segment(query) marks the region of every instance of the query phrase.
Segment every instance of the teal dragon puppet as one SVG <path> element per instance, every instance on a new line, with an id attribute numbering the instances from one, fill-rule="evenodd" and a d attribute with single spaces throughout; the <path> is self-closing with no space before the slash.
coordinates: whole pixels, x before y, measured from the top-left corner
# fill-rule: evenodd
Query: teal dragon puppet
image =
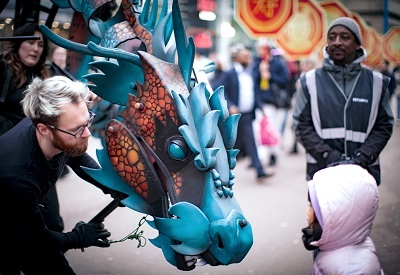
<path id="1" fill-rule="evenodd" d="M 91 170 L 87 168 L 87 173 L 104 185 L 125 195 L 121 203 L 136 211 L 150 215 L 155 219 L 147 222 L 160 233 L 158 237 L 150 241 L 161 249 L 167 261 L 181 270 L 191 270 L 195 266 L 188 263 L 187 258 L 200 259 L 211 265 L 225 265 L 241 262 L 252 246 L 253 238 L 251 225 L 245 218 L 233 192 L 235 178 L 234 171 L 238 150 L 234 149 L 239 115 L 229 115 L 222 86 L 214 91 L 210 91 L 206 82 L 199 82 L 193 69 L 195 45 L 192 38 L 187 38 L 177 1 L 173 0 L 172 11 L 168 12 L 168 1 L 164 1 L 159 14 L 158 1 L 146 1 L 141 11 L 130 0 L 123 0 L 108 19 L 102 20 L 95 16 L 103 5 L 113 1 L 84 1 L 70 1 L 73 8 L 83 14 L 92 33 L 99 38 L 99 43 L 90 42 L 86 45 L 73 42 L 59 37 L 43 25 L 42 32 L 54 43 L 75 52 L 91 56 L 100 56 L 107 59 L 89 64 L 102 72 L 85 75 L 93 91 L 103 99 L 123 107 L 118 118 L 109 121 L 105 129 L 105 137 L 101 140 L 105 149 L 97 150 L 97 157 L 102 169 Z M 142 41 L 138 51 L 130 52 L 116 48 L 119 44 L 132 39 Z"/>

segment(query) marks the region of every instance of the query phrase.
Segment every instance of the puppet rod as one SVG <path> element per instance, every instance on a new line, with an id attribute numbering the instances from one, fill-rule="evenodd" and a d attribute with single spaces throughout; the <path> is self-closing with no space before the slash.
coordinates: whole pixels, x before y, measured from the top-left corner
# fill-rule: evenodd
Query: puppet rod
<path id="1" fill-rule="evenodd" d="M 106 217 L 110 214 L 120 205 L 120 202 L 123 198 L 120 196 L 118 196 L 115 198 L 104 208 L 95 216 L 88 222 L 95 222 L 99 223 L 103 222 Z"/>
<path id="2" fill-rule="evenodd" d="M 7 41 L 24 40 L 38 40 L 41 38 L 38 36 L 12 36 L 8 37 L 0 37 L 0 41 Z"/>

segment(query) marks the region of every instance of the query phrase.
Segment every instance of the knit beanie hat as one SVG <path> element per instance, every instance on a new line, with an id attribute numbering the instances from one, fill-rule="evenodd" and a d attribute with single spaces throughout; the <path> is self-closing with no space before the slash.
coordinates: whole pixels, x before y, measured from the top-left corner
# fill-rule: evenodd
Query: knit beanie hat
<path id="1" fill-rule="evenodd" d="M 340 25 L 341 25 L 349 29 L 354 35 L 360 44 L 361 46 L 362 42 L 362 38 L 360 34 L 360 30 L 359 26 L 356 21 L 350 18 L 346 17 L 341 17 L 336 19 L 329 25 L 327 34 L 333 27 Z"/>

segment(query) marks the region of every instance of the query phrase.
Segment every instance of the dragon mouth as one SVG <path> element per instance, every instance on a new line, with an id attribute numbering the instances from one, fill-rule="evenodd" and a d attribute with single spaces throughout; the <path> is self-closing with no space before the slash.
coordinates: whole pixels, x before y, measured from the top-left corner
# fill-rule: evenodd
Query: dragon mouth
<path id="1" fill-rule="evenodd" d="M 208 250 L 200 255 L 192 256 L 188 256 L 179 254 L 183 256 L 184 261 L 186 269 L 184 270 L 191 270 L 195 268 L 197 266 L 203 266 L 208 264 L 212 266 L 216 266 L 221 265 L 223 264 L 215 258 Z"/>
<path id="2" fill-rule="evenodd" d="M 205 252 L 201 255 L 203 260 L 208 264 L 210 264 L 212 266 L 217 266 L 223 264 L 219 261 L 207 250 L 206 252 Z M 222 244 L 222 239 L 221 242 Z"/>
<path id="3" fill-rule="evenodd" d="M 174 204 L 178 202 L 178 200 L 175 194 L 174 187 L 174 183 L 173 179 L 169 173 L 168 169 L 159 158 L 145 141 L 139 137 L 138 138 L 140 142 L 140 143 L 144 149 L 145 153 L 146 153 L 148 158 L 152 164 L 155 172 L 155 174 L 151 175 L 157 180 L 167 194 L 168 197 L 171 204 Z"/>

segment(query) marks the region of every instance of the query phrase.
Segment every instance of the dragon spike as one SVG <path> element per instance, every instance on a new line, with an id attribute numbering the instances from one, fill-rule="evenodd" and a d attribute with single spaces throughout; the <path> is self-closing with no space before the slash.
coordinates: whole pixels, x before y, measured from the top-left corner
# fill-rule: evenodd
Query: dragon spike
<path id="1" fill-rule="evenodd" d="M 185 102 L 186 100 L 183 96 L 183 95 L 176 93 L 175 90 L 172 90 L 171 92 L 177 106 L 178 110 L 183 110 L 188 107 L 187 106 Z M 184 124 L 188 124 L 189 122 L 188 112 L 180 112 L 180 116 L 181 120 Z"/>
<path id="2" fill-rule="evenodd" d="M 146 29 L 152 33 L 154 33 L 154 30 L 157 24 L 158 3 L 158 0 L 154 0 L 151 9 L 150 13 L 149 11 L 150 7 L 150 2 L 152 1 L 146 1 L 143 8 L 142 12 L 139 17 L 139 21 Z M 166 15 L 168 11 L 168 1 L 163 1 L 162 9 L 159 18 L 164 18 Z"/>
<path id="3" fill-rule="evenodd" d="M 205 87 L 205 83 L 201 83 L 194 87 L 190 95 L 186 98 L 184 98 L 173 91 L 173 94 L 181 120 L 184 124 L 179 129 L 191 150 L 197 154 L 194 161 L 195 165 L 199 170 L 204 171 L 215 165 L 216 159 L 216 155 L 220 149 L 211 147 L 215 142 L 217 134 L 218 122 L 220 115 L 220 110 L 211 110 L 208 104 L 208 98 L 209 94 Z"/>
<path id="4" fill-rule="evenodd" d="M 220 120 L 222 121 L 226 119 L 229 115 L 229 111 L 227 105 L 227 103 L 224 96 L 224 88 L 225 87 L 221 86 L 217 88 L 211 96 L 210 101 L 210 106 L 213 110 L 217 110 L 221 111 L 221 115 Z"/>
<path id="5" fill-rule="evenodd" d="M 193 65 L 194 59 L 195 47 L 194 42 L 191 36 L 188 40 L 187 38 L 178 2 L 178 0 L 174 0 L 172 10 L 172 18 L 174 30 L 176 46 L 177 46 L 178 59 L 178 63 L 182 73 L 184 79 L 187 86 L 188 90 L 190 90 L 190 83 Z"/>
<path id="6" fill-rule="evenodd" d="M 237 114 L 229 116 L 229 112 L 227 107 L 227 103 L 224 96 L 224 87 L 220 85 L 214 92 L 211 96 L 210 101 L 210 105 L 213 110 L 220 110 L 220 115 L 218 123 L 221 134 L 225 145 L 228 150 L 233 148 L 236 141 L 237 134 L 237 130 L 240 114 Z"/>
<path id="7" fill-rule="evenodd" d="M 222 136 L 227 150 L 233 149 L 234 146 L 236 141 L 238 124 L 241 114 L 235 114 L 230 116 L 229 116 L 220 127 L 221 133 Z"/>
<path id="8" fill-rule="evenodd" d="M 137 88 L 136 83 L 139 82 L 143 83 L 144 77 L 142 69 L 134 64 L 120 60 L 116 63 L 111 61 L 99 61 L 91 62 L 90 64 L 101 70 L 102 73 L 94 73 L 83 76 L 86 79 L 96 85 L 96 94 L 109 102 L 117 104 L 121 106 L 125 106 L 128 100 L 128 94 L 130 93 L 136 95 L 137 93 Z M 114 81 L 108 81 L 111 77 Z M 117 81 L 118 85 L 114 85 Z"/>
<path id="9" fill-rule="evenodd" d="M 168 42 L 171 37 L 173 31 L 172 28 L 172 17 L 170 12 L 168 15 L 163 18 L 157 27 L 154 32 L 154 37 L 161 39 L 153 39 L 153 55 L 167 62 L 171 63 L 175 63 L 175 54 L 176 46 L 173 42 L 167 49 Z"/>
<path id="10" fill-rule="evenodd" d="M 112 49 L 110 48 L 105 48 L 98 45 L 90 41 L 87 46 L 87 48 L 91 51 L 91 55 L 102 56 L 102 57 L 119 59 L 124 61 L 129 62 L 138 66 L 141 66 L 141 62 L 139 56 L 125 51 L 117 48 Z"/>
<path id="11" fill-rule="evenodd" d="M 44 36 L 50 41 L 55 44 L 64 48 L 81 54 L 94 56 L 95 54 L 89 50 L 87 46 L 79 43 L 68 40 L 57 35 L 53 32 L 46 26 L 43 23 L 41 26 L 40 24 L 40 29 Z"/>
<path id="12" fill-rule="evenodd" d="M 206 86 L 204 82 L 202 82 L 194 87 L 190 95 L 189 96 L 189 102 L 190 102 L 194 117 L 203 116 L 209 112 L 211 111 L 210 107 L 208 103 L 208 98 L 209 94 L 207 90 L 206 91 Z"/>

